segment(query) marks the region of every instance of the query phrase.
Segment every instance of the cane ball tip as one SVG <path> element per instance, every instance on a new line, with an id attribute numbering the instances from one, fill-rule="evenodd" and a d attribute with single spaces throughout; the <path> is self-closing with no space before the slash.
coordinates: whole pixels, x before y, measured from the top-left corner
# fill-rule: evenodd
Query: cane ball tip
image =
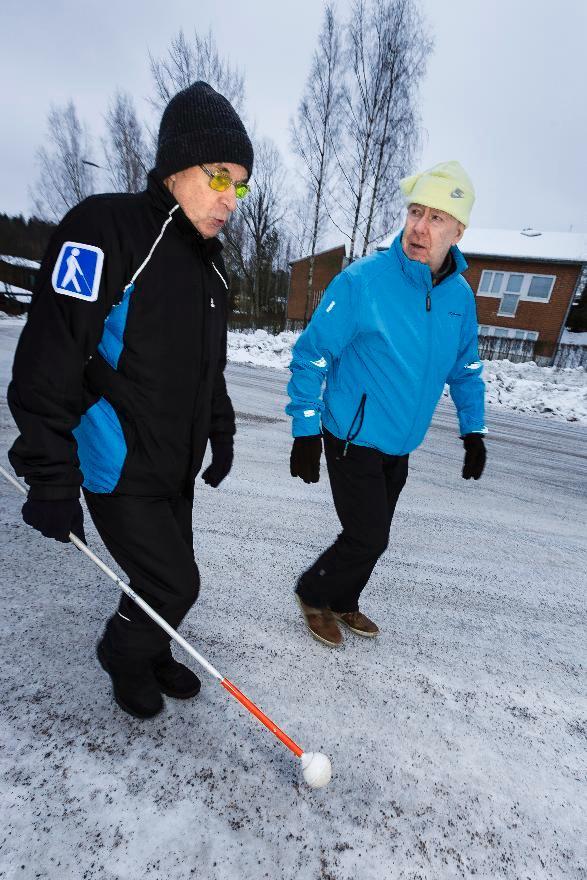
<path id="1" fill-rule="evenodd" d="M 332 770 L 331 763 L 328 757 L 321 753 L 303 753 L 301 758 L 303 774 L 305 782 L 312 788 L 320 788 L 326 786 L 330 780 L 332 775 Z"/>

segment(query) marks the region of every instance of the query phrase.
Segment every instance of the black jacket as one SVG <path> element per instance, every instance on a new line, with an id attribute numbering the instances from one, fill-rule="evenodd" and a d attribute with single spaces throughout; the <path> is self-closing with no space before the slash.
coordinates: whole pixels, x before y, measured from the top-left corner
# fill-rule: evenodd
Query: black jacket
<path id="1" fill-rule="evenodd" d="M 159 178 L 152 172 L 145 193 L 92 196 L 70 211 L 55 231 L 40 269 L 28 319 L 17 348 L 7 401 L 21 434 L 8 454 L 15 470 L 30 486 L 30 498 L 47 499 L 77 498 L 81 483 L 93 491 L 160 496 L 191 492 L 210 435 L 234 435 L 234 412 L 225 386 L 227 293 L 226 275 L 220 255 L 222 247 L 216 239 L 203 239 Z M 88 245 L 103 251 L 101 278 L 95 299 L 55 291 L 65 276 L 59 274 L 60 256 L 73 253 L 67 242 L 74 244 Z M 118 325 L 120 344 L 115 357 L 109 355 L 105 327 Z M 128 284 L 144 263 L 133 285 Z"/>

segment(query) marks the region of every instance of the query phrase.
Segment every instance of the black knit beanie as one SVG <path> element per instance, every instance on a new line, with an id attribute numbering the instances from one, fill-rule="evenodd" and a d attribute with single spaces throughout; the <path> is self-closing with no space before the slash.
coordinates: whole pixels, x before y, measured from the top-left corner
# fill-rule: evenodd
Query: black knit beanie
<path id="1" fill-rule="evenodd" d="M 155 170 L 163 178 L 192 166 L 215 162 L 229 162 L 244 166 L 251 177 L 253 164 L 253 148 L 242 121 L 228 100 L 203 81 L 198 81 L 181 91 L 172 98 L 164 111 L 160 125 Z"/>

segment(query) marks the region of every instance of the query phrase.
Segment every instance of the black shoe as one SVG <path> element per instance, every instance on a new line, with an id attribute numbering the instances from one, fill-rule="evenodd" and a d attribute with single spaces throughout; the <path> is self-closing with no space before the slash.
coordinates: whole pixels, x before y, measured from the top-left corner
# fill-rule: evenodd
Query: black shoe
<path id="1" fill-rule="evenodd" d="M 114 698 L 119 707 L 135 718 L 146 719 L 156 716 L 163 709 L 163 701 L 160 690 L 148 660 L 144 664 L 130 663 L 123 665 L 119 662 L 112 662 L 109 658 L 103 639 L 97 644 L 97 657 L 102 667 L 110 676 L 112 680 Z"/>
<path id="2" fill-rule="evenodd" d="M 195 696 L 200 692 L 201 683 L 196 674 L 187 667 L 174 659 L 169 648 L 152 660 L 153 673 L 161 691 L 167 696 L 180 699 L 187 699 Z"/>

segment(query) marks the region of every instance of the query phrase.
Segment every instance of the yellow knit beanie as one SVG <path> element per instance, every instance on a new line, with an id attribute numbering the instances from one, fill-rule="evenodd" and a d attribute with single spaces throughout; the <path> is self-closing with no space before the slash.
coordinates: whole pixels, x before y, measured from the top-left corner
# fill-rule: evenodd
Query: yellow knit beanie
<path id="1" fill-rule="evenodd" d="M 419 174 L 404 178 L 400 182 L 400 187 L 408 205 L 414 203 L 444 211 L 468 227 L 470 214 L 475 198 L 474 187 L 469 177 L 460 164 L 454 160 L 439 164 Z"/>

